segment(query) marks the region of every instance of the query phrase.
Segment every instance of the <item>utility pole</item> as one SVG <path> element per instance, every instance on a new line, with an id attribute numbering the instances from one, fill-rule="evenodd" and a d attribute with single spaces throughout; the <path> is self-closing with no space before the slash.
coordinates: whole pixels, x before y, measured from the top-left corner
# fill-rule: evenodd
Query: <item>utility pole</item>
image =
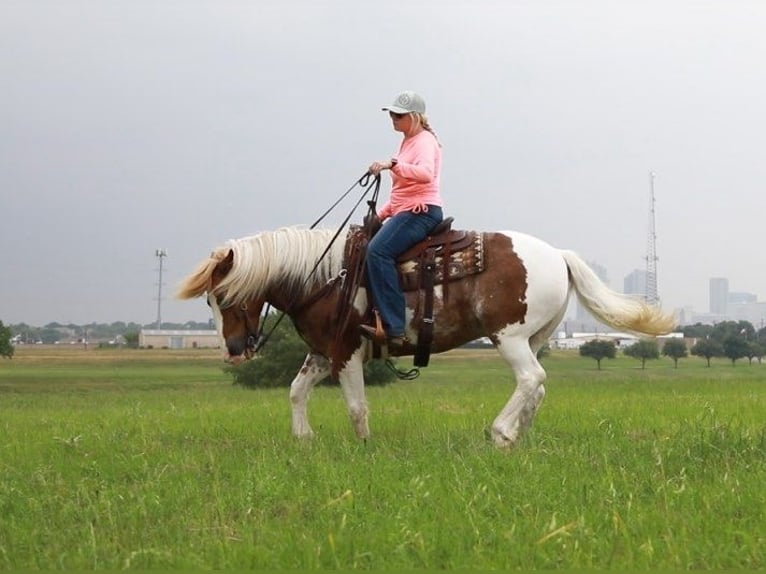
<path id="1" fill-rule="evenodd" d="M 167 257 L 167 253 L 165 249 L 158 249 L 155 251 L 155 255 L 159 260 L 159 278 L 158 285 L 157 308 L 157 314 L 156 329 L 160 331 L 162 322 L 161 319 L 162 286 L 163 284 L 162 280 L 163 266 L 163 259 Z"/>

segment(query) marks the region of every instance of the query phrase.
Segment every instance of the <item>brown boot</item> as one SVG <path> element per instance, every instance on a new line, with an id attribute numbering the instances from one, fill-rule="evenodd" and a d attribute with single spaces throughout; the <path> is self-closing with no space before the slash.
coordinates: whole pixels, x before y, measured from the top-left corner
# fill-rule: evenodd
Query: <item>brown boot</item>
<path id="1" fill-rule="evenodd" d="M 399 349 L 409 342 L 405 335 L 398 336 L 392 336 L 387 338 L 387 344 L 390 348 Z"/>

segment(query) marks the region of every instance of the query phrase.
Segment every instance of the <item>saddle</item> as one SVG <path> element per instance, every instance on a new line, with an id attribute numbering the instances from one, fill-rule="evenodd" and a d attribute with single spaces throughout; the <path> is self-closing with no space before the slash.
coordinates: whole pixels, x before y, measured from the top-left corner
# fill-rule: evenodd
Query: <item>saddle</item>
<path id="1" fill-rule="evenodd" d="M 454 230 L 450 227 L 455 218 L 450 217 L 437 224 L 425 239 L 411 247 L 397 258 L 399 282 L 405 292 L 420 291 L 415 311 L 415 320 L 420 322 L 417 344 L 414 355 L 415 367 L 428 366 L 433 335 L 433 315 L 434 287 L 442 284 L 442 300 L 447 301 L 449 282 L 461 279 L 469 275 L 479 273 L 484 270 L 483 235 L 474 231 Z M 376 230 L 367 225 L 363 226 L 352 225 L 349 230 L 344 257 L 344 267 L 347 271 L 336 311 L 340 324 L 337 337 L 345 330 L 358 288 L 368 285 L 364 264 L 368 242 Z M 372 303 L 370 299 L 364 319 L 371 321 L 373 317 Z M 374 344 L 374 357 L 380 357 L 380 346 Z"/>
<path id="2" fill-rule="evenodd" d="M 449 217 L 437 225 L 426 238 L 400 255 L 397 259 L 400 285 L 405 292 L 422 288 L 429 272 L 433 272 L 433 285 L 442 284 L 445 291 L 443 298 L 447 299 L 448 282 L 479 272 L 484 269 L 482 235 L 473 231 L 451 230 L 454 217 Z M 433 262 L 433 269 L 426 268 L 429 262 Z"/>

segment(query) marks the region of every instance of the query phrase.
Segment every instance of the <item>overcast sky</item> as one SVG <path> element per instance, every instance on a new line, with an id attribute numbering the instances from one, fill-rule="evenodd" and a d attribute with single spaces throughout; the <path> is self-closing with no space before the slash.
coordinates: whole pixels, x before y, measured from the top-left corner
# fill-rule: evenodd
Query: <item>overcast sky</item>
<path id="1" fill-rule="evenodd" d="M 450 1 L 136 0 L 4 0 L 0 5 L 0 319 L 5 323 L 153 322 L 157 314 L 158 274 L 157 248 L 165 248 L 162 312 L 163 321 L 207 320 L 210 315 L 203 300 L 183 302 L 171 298 L 177 283 L 225 240 L 287 225 L 311 223 L 377 159 L 390 158 L 400 142 L 382 108 L 401 90 L 413 89 L 426 98 L 428 115 L 443 144 L 442 196 L 456 227 L 484 230 L 514 229 L 532 234 L 606 267 L 611 287 L 622 290 L 624 276 L 645 264 L 649 216 L 650 171 L 654 171 L 659 289 L 665 307 L 693 306 L 696 312 L 708 311 L 708 279 L 727 276 L 731 290 L 751 292 L 766 300 L 763 242 L 766 195 L 766 2 L 471 0 Z M 327 221 L 328 228 L 342 221 L 352 204 L 346 204 Z"/>

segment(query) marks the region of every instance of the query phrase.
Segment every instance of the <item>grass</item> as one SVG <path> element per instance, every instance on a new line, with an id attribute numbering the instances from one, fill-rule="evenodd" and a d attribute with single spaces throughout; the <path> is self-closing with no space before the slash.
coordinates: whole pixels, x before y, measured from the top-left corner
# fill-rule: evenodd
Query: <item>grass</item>
<path id="1" fill-rule="evenodd" d="M 20 349 L 14 359 L 0 364 L 0 569 L 136 569 L 153 568 L 565 569 L 581 568 L 680 569 L 765 568 L 766 460 L 766 367 L 683 359 L 675 370 L 669 360 L 649 363 L 644 371 L 636 360 L 622 357 L 601 364 L 562 352 L 545 359 L 548 393 L 531 431 L 511 453 L 495 450 L 482 433 L 511 394 L 509 371 L 494 353 L 458 351 L 435 357 L 418 380 L 368 389 L 373 438 L 365 443 L 355 440 L 337 387 L 317 387 L 308 406 L 317 437 L 309 443 L 289 437 L 289 406 L 286 389 L 248 391 L 233 387 L 222 371 L 217 351 L 88 351 Z"/>

